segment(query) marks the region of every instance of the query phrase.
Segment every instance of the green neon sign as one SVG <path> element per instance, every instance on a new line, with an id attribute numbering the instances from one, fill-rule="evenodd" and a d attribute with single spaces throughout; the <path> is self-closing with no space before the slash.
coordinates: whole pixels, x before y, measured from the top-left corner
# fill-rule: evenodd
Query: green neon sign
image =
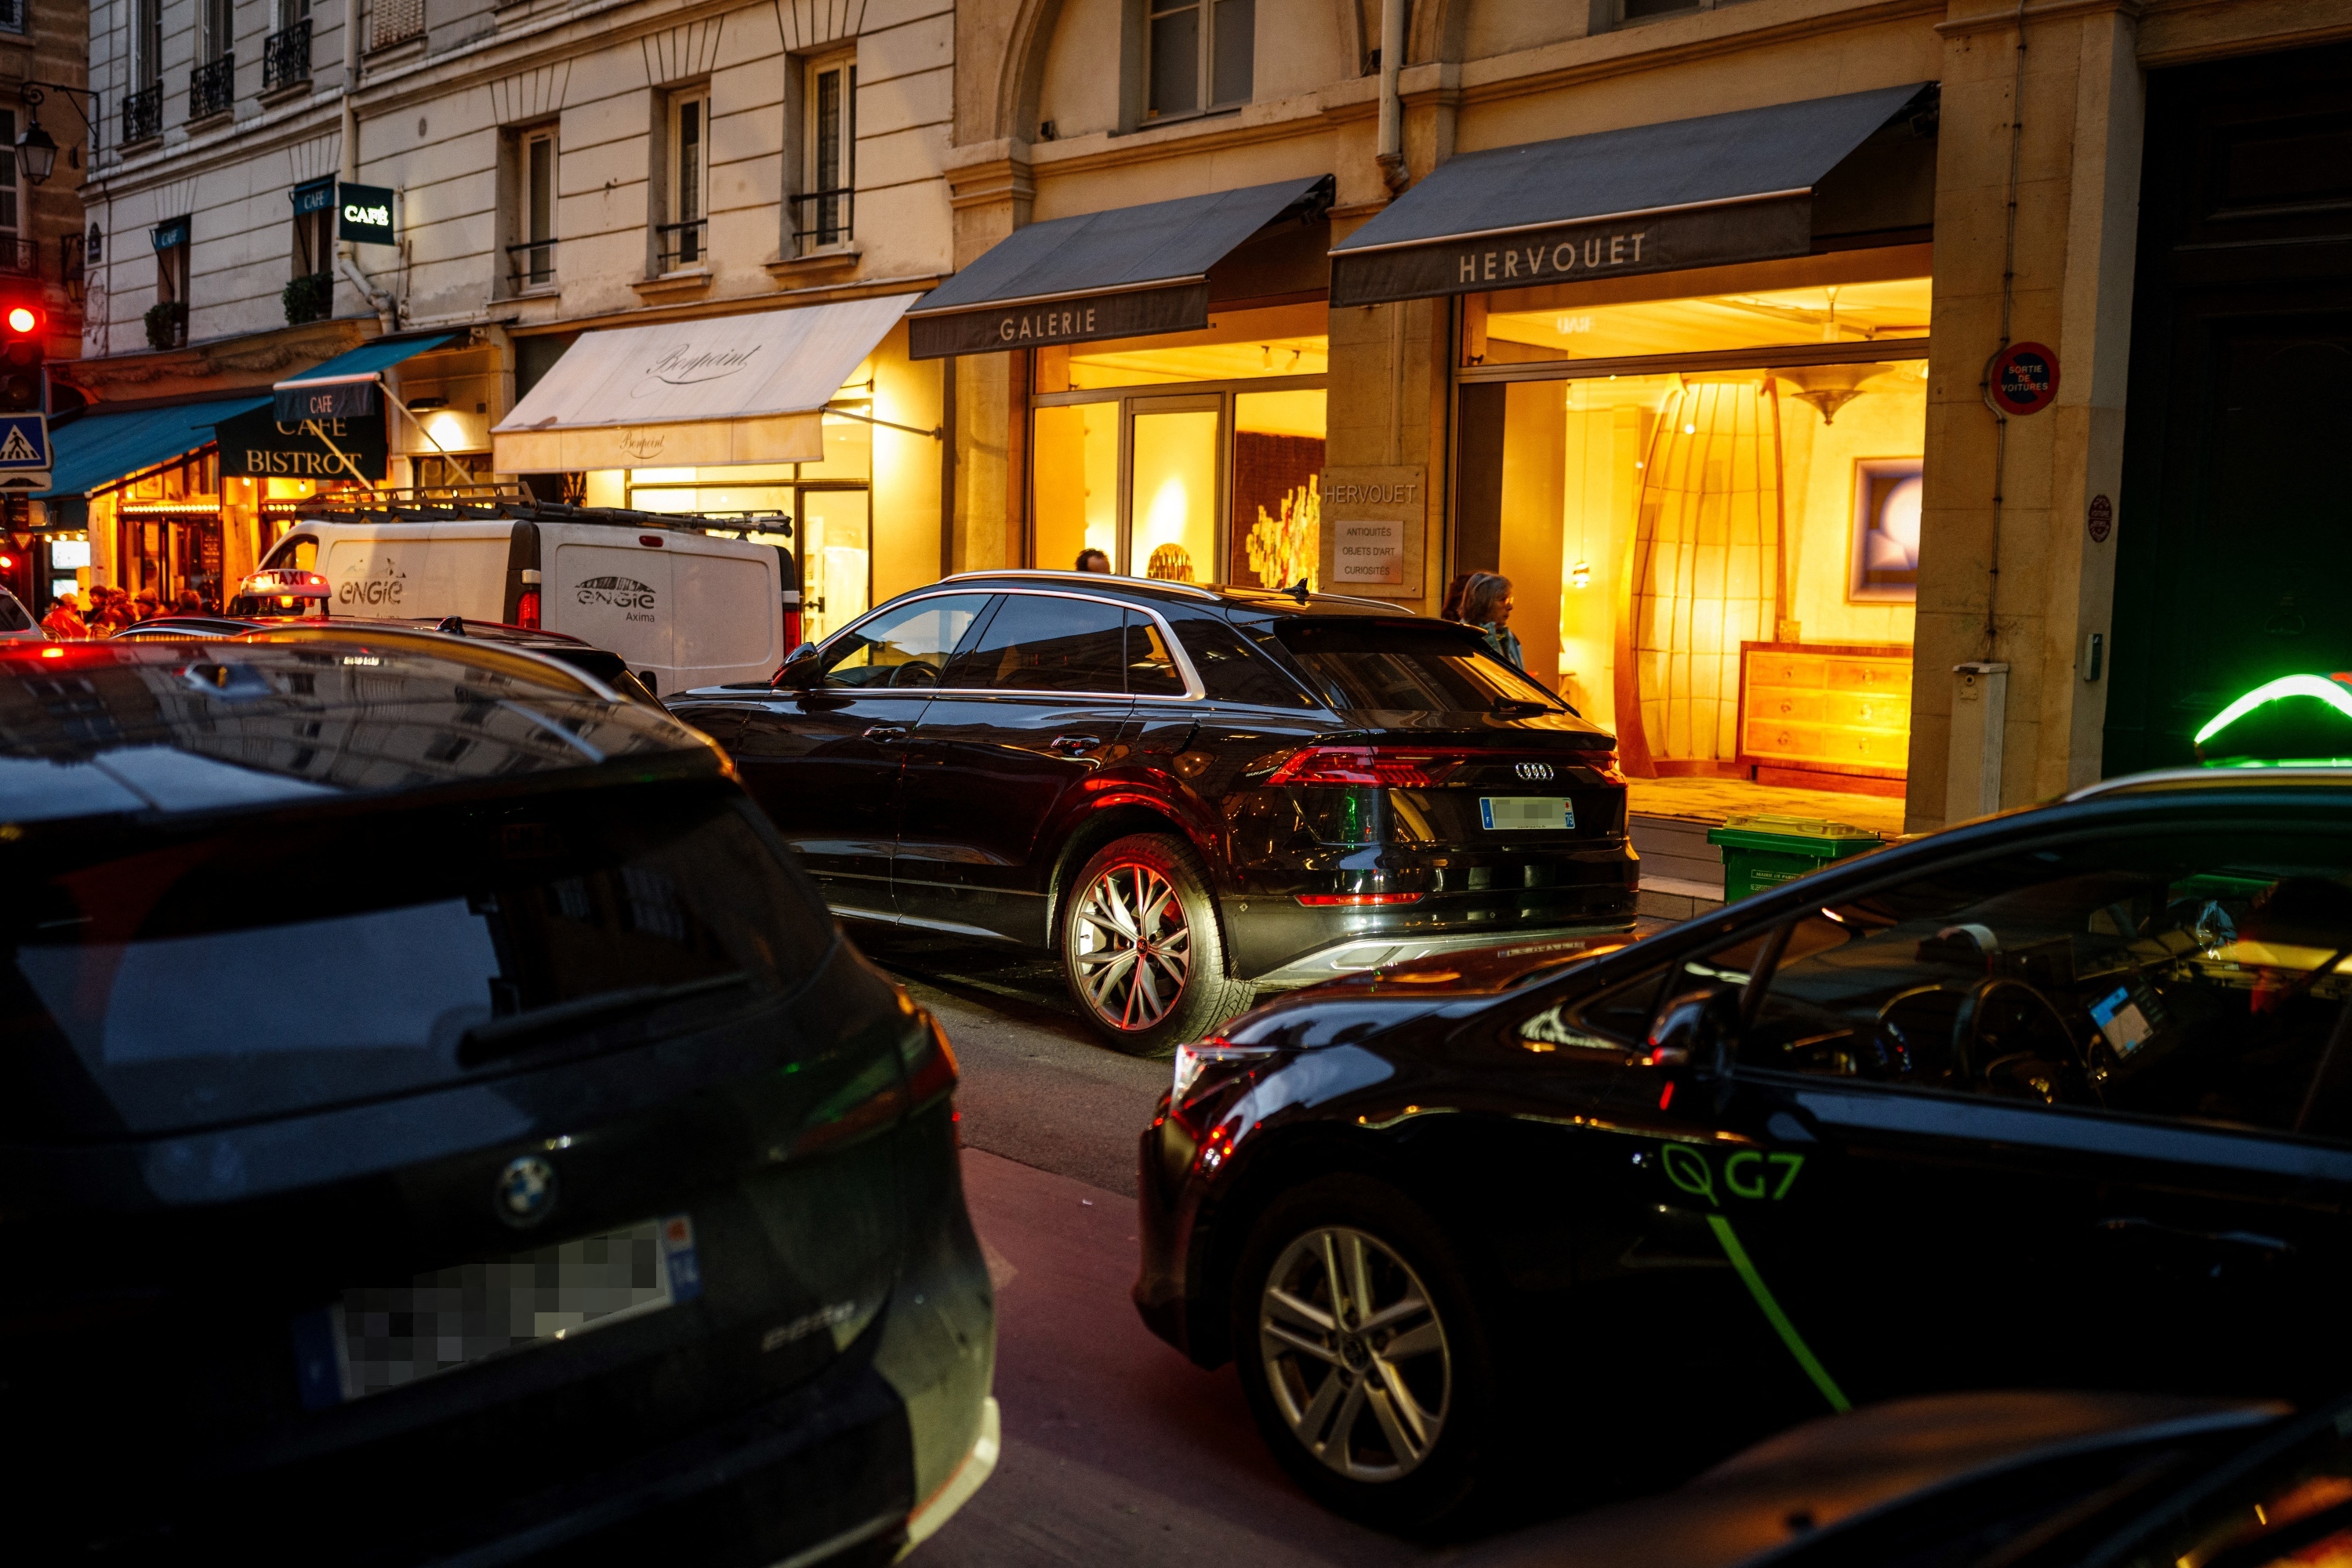
<path id="1" fill-rule="evenodd" d="M 2198 732 L 2192 743 L 2200 746 L 2224 728 L 2265 704 L 2285 698 L 2297 696 L 2319 699 L 2347 719 L 2352 719 L 2352 691 L 2337 681 L 2313 675 L 2291 675 L 2273 679 L 2244 694 L 2227 706 Z"/>

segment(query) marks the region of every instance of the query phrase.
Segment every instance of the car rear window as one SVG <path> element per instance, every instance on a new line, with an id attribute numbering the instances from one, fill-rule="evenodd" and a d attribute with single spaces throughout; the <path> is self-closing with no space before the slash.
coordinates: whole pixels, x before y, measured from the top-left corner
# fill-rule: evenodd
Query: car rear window
<path id="1" fill-rule="evenodd" d="M 1280 624 L 1276 637 L 1328 704 L 1337 709 L 1402 711 L 1522 712 L 1561 708 L 1557 697 L 1483 649 L 1472 637 L 1433 622 L 1423 625 L 1369 619 L 1299 619 Z"/>
<path id="2" fill-rule="evenodd" d="M 0 1129 L 32 1138 L 151 1133 L 265 1118 L 435 1088 L 556 1051 L 610 1048 L 718 1023 L 772 1004 L 823 962 L 835 932 L 816 896 L 782 860 L 731 784 L 642 783 L 518 799 L 262 814 L 175 831 L 109 829 L 27 836 L 7 848 L 6 960 L 0 981 Z"/>
<path id="3" fill-rule="evenodd" d="M 22 604 L 5 588 L 0 588 L 0 632 L 18 632 L 33 629 L 37 623 Z"/>

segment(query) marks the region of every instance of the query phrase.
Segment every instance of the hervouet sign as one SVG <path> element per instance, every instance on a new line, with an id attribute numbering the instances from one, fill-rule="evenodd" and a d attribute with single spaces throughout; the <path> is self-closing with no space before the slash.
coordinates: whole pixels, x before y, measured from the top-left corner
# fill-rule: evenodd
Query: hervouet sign
<path id="1" fill-rule="evenodd" d="M 1416 466 L 1331 468 L 1322 478 L 1320 495 L 1323 546 L 1326 555 L 1320 582 L 1336 592 L 1370 592 L 1377 596 L 1418 597 L 1422 593 L 1423 542 L 1427 523 L 1425 469 Z"/>
<path id="2" fill-rule="evenodd" d="M 1800 193 L 1766 199 L 1573 222 L 1333 253 L 1331 304 L 1336 307 L 1551 284 L 1809 254 L 1812 242 L 1810 196 Z"/>
<path id="3" fill-rule="evenodd" d="M 1205 279 L 1157 288 L 1113 291 L 1051 300 L 1007 303 L 981 308 L 908 315 L 910 359 L 922 359 L 1030 348 L 1037 346 L 1200 330 L 1208 326 L 1209 295 Z"/>

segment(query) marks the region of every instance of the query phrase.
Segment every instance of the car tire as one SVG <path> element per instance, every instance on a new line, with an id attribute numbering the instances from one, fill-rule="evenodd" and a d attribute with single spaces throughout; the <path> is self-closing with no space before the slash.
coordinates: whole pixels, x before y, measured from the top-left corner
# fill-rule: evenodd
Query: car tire
<path id="1" fill-rule="evenodd" d="M 1083 1017 L 1115 1048 L 1137 1056 L 1167 1056 L 1180 1044 L 1202 1037 L 1249 1005 L 1255 987 L 1227 975 L 1223 933 L 1205 873 L 1189 846 L 1171 835 L 1142 834 L 1115 839 L 1090 857 L 1073 881 L 1061 910 L 1059 948 L 1066 984 Z"/>
<path id="2" fill-rule="evenodd" d="M 1316 1179 L 1280 1196 L 1251 1229 L 1233 1279 L 1231 1344 L 1249 1406 L 1267 1447 L 1305 1490 L 1335 1512 L 1381 1530 L 1419 1532 L 1444 1530 L 1475 1512 L 1498 1479 L 1499 1397 L 1489 1336 L 1460 1259 L 1435 1221 L 1405 1194 L 1368 1177 L 1336 1174 Z M 1331 1312 L 1335 1262 L 1340 1280 L 1361 1279 L 1370 1286 L 1370 1312 L 1344 1300 Z"/>

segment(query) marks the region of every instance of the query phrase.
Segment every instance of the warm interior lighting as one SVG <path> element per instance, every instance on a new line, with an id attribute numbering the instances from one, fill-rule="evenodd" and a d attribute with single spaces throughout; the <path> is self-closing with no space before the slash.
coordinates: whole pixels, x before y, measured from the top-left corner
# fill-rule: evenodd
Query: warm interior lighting
<path id="1" fill-rule="evenodd" d="M 1571 567 L 1570 573 L 1570 582 L 1574 588 L 1584 589 L 1590 586 L 1591 573 L 1591 567 L 1587 562 L 1579 559 Z"/>
<path id="2" fill-rule="evenodd" d="M 1417 901 L 1424 896 L 1422 892 L 1390 892 L 1386 893 L 1297 895 L 1296 900 L 1300 905 L 1309 907 L 1354 906 L 1379 906 L 1410 904 Z"/>

